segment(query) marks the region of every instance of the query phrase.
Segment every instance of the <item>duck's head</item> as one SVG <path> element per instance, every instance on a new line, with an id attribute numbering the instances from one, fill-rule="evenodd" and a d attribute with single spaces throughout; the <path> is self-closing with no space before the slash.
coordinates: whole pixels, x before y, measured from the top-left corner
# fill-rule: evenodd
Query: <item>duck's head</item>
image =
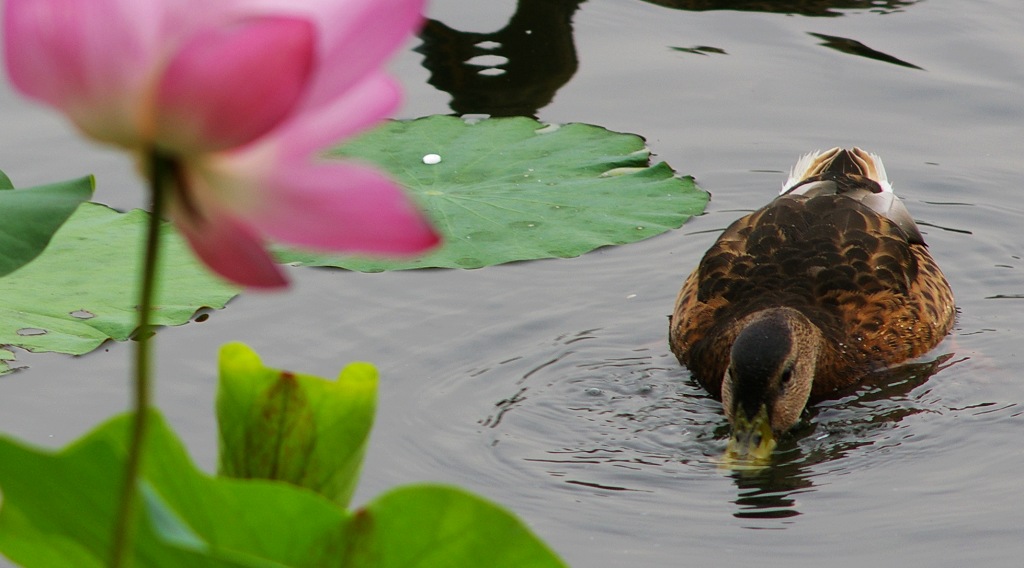
<path id="1" fill-rule="evenodd" d="M 731 347 L 730 360 L 722 386 L 722 401 L 725 413 L 733 427 L 727 455 L 731 458 L 759 462 L 766 461 L 775 446 L 777 436 L 797 424 L 810 395 L 822 336 L 819 329 L 797 310 L 786 308 L 773 308 L 755 313 L 741 322 L 742 328 Z"/>

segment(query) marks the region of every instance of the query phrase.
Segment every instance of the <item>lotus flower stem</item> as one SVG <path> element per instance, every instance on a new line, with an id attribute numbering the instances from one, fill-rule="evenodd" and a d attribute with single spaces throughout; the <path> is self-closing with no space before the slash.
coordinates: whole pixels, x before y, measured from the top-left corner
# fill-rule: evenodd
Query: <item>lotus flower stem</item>
<path id="1" fill-rule="evenodd" d="M 149 156 L 148 171 L 151 188 L 152 203 L 145 244 L 141 289 L 138 307 L 138 320 L 134 366 L 134 413 L 131 425 L 131 435 L 123 473 L 124 477 L 116 515 L 110 562 L 112 568 L 130 566 L 132 557 L 138 492 L 137 486 L 141 471 L 144 444 L 148 422 L 148 409 L 151 405 L 151 339 L 153 335 L 151 328 L 151 316 L 160 248 L 159 238 L 166 183 L 174 183 L 174 162 L 157 151 L 150 151 Z"/>

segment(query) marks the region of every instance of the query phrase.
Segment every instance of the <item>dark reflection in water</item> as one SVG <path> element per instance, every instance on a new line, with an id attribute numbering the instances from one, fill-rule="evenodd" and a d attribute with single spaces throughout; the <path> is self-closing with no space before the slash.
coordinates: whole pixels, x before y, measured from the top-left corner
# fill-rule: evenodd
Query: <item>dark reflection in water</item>
<path id="1" fill-rule="evenodd" d="M 808 410 L 804 420 L 797 428 L 781 440 L 770 466 L 754 470 L 738 470 L 730 472 L 738 489 L 736 518 L 777 519 L 799 515 L 794 497 L 813 488 L 813 480 L 818 466 L 839 460 L 858 448 L 878 443 L 881 431 L 895 429 L 904 418 L 929 410 L 914 401 L 911 393 L 936 373 L 960 361 L 950 362 L 954 354 L 943 354 L 930 361 L 911 363 L 892 368 L 869 377 L 846 396 L 822 403 Z"/>
<path id="2" fill-rule="evenodd" d="M 430 72 L 429 84 L 452 95 L 450 106 L 457 115 L 482 114 L 494 116 L 536 116 L 539 109 L 550 103 L 556 93 L 576 72 L 578 64 L 572 29 L 572 16 L 584 0 L 519 0 L 516 11 L 506 26 L 494 33 L 478 33 L 455 30 L 436 20 L 428 20 L 420 34 L 423 43 L 415 50 L 425 56 L 423 64 Z"/>
<path id="3" fill-rule="evenodd" d="M 694 46 L 692 47 L 672 47 L 673 50 L 693 54 L 706 56 L 710 54 L 718 54 L 725 55 L 727 54 L 723 49 L 710 46 Z"/>
<path id="4" fill-rule="evenodd" d="M 841 52 L 859 56 L 914 69 L 923 70 L 923 68 L 882 52 L 875 50 L 856 40 L 837 36 L 808 32 L 812 36 L 819 38 L 824 41 L 821 45 Z"/>
<path id="5" fill-rule="evenodd" d="M 454 29 L 437 20 L 429 19 L 420 34 L 422 44 L 414 50 L 424 55 L 423 66 L 430 71 L 429 84 L 451 95 L 450 107 L 455 115 L 524 116 L 536 118 L 539 110 L 551 102 L 559 89 L 570 80 L 577 70 L 578 62 L 571 19 L 584 0 L 519 0 L 514 14 L 503 28 L 493 33 L 468 32 Z M 657 5 L 689 11 L 728 10 L 768 12 L 814 16 L 840 16 L 843 10 L 868 10 L 880 13 L 897 11 L 915 2 L 910 1 L 848 0 L 816 0 L 768 2 L 740 1 L 645 0 Z M 844 52 L 912 68 L 920 67 L 870 48 L 855 40 L 811 33 L 826 42 L 822 45 Z M 726 54 L 723 49 L 711 46 L 672 47 L 672 49 L 697 55 Z"/>
<path id="6" fill-rule="evenodd" d="M 794 517 L 800 514 L 796 509 L 796 495 L 801 492 L 810 490 L 813 486 L 807 467 L 800 467 L 791 463 L 754 472 L 732 472 L 738 491 L 738 497 L 734 502 L 739 510 L 733 515 L 737 518 L 764 519 L 781 519 Z"/>
<path id="7" fill-rule="evenodd" d="M 644 0 L 651 3 L 671 8 L 692 11 L 728 10 L 792 14 L 807 16 L 834 17 L 843 15 L 842 11 L 856 10 L 861 11 L 868 10 L 883 14 L 901 11 L 918 0 L 787 0 L 763 1 L 751 0 Z"/>
<path id="8" fill-rule="evenodd" d="M 933 223 L 921 221 L 917 221 L 917 225 L 932 227 L 937 228 L 944 231 L 969 235 L 974 235 L 973 231 L 958 228 L 943 226 Z"/>
<path id="9" fill-rule="evenodd" d="M 471 383 L 492 384 L 495 379 L 509 389 L 478 422 L 493 451 L 505 462 L 520 470 L 529 463 L 565 487 L 582 488 L 599 493 L 654 494 L 656 499 L 672 499 L 682 479 L 709 475 L 730 477 L 736 488 L 734 517 L 741 519 L 789 519 L 800 515 L 796 496 L 815 490 L 815 480 L 825 472 L 846 470 L 856 466 L 844 461 L 856 449 L 859 453 L 889 450 L 911 436 L 903 420 L 913 415 L 936 410 L 921 399 L 920 389 L 932 375 L 956 363 L 948 353 L 927 361 L 903 365 L 871 376 L 855 389 L 810 408 L 799 426 L 781 439 L 770 466 L 754 470 L 728 469 L 719 464 L 730 431 L 718 402 L 692 382 L 661 345 L 627 348 L 604 330 L 592 329 L 562 336 L 522 357 L 514 357 L 489 367 L 470 371 Z M 501 442 L 511 440 L 507 449 Z"/>

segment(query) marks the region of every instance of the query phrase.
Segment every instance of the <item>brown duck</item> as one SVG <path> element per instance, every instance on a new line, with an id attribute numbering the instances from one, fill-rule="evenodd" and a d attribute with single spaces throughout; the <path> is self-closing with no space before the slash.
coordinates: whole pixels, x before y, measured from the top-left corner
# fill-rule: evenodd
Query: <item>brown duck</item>
<path id="1" fill-rule="evenodd" d="M 803 156 L 793 169 L 780 195 L 766 206 L 734 222 L 718 238 L 683 285 L 670 320 L 669 340 L 672 351 L 704 388 L 720 399 L 733 429 L 730 453 L 764 459 L 775 445 L 774 437 L 796 425 L 806 405 L 857 383 L 868 374 L 921 355 L 939 343 L 952 327 L 956 309 L 950 286 L 930 254 L 917 227 L 903 203 L 893 193 L 880 158 L 861 149 L 835 149 Z"/>

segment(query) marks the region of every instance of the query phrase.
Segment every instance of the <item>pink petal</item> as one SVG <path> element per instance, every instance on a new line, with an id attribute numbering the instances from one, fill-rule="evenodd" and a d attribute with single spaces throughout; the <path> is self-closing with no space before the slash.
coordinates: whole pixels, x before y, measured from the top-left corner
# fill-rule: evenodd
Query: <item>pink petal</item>
<path id="1" fill-rule="evenodd" d="M 5 3 L 3 37 L 6 66 L 12 83 L 25 94 L 54 106 L 66 113 L 85 133 L 100 140 L 126 146 L 136 146 L 141 135 L 138 124 L 142 105 L 141 95 L 156 63 L 157 51 L 161 39 L 158 32 L 163 14 L 161 3 L 132 0 L 9 0 Z"/>
<path id="2" fill-rule="evenodd" d="M 396 82 L 382 72 L 369 76 L 332 103 L 308 112 L 303 112 L 293 117 L 261 139 L 259 146 L 269 145 L 275 147 L 277 154 L 291 158 L 308 157 L 342 141 L 378 123 L 393 112 L 400 101 L 400 89 Z"/>
<path id="3" fill-rule="evenodd" d="M 317 22 L 321 40 L 318 52 L 318 71 L 313 91 L 305 103 L 316 106 L 330 101 L 361 80 L 367 74 L 376 70 L 417 31 L 421 24 L 425 0 L 306 0 L 300 3 L 293 0 L 241 0 L 233 2 L 232 11 L 235 15 L 256 14 L 290 14 Z"/>
<path id="4" fill-rule="evenodd" d="M 158 0 L 154 3 L 163 4 L 166 14 L 162 23 L 161 32 L 168 42 L 173 42 L 179 44 L 185 41 L 199 29 L 217 27 L 229 22 L 239 21 L 243 18 L 252 16 L 251 10 L 246 12 L 239 13 L 236 5 L 243 3 L 236 0 L 219 0 L 215 2 L 208 0 Z"/>
<path id="5" fill-rule="evenodd" d="M 425 252 L 439 243 L 440 238 L 398 185 L 373 168 L 347 163 L 311 163 L 297 161 L 277 168 L 269 182 L 264 204 L 245 215 L 255 227 L 280 242 L 326 251 L 394 255 L 411 255 Z"/>
<path id="6" fill-rule="evenodd" d="M 171 206 L 171 217 L 196 254 L 204 264 L 223 278 L 246 287 L 268 289 L 281 288 L 288 284 L 282 271 L 266 250 L 262 240 L 253 229 L 226 211 L 211 207 L 204 207 L 201 220 L 172 201 Z"/>
<path id="7" fill-rule="evenodd" d="M 297 103 L 302 97 L 314 66 L 316 30 L 307 20 L 281 17 L 263 17 L 203 30 L 190 38 L 171 60 L 158 85 L 155 108 L 157 113 L 157 142 L 161 147 L 186 155 L 232 148 L 249 142 L 272 129 L 294 110 Z"/>
<path id="8" fill-rule="evenodd" d="M 424 0 L 360 0 L 322 1 L 312 3 L 319 12 L 323 46 L 320 52 L 317 72 L 308 96 L 304 102 L 305 106 L 316 107 L 329 103 L 360 82 L 369 74 L 378 72 L 382 65 L 404 44 L 410 40 L 422 24 Z"/>

